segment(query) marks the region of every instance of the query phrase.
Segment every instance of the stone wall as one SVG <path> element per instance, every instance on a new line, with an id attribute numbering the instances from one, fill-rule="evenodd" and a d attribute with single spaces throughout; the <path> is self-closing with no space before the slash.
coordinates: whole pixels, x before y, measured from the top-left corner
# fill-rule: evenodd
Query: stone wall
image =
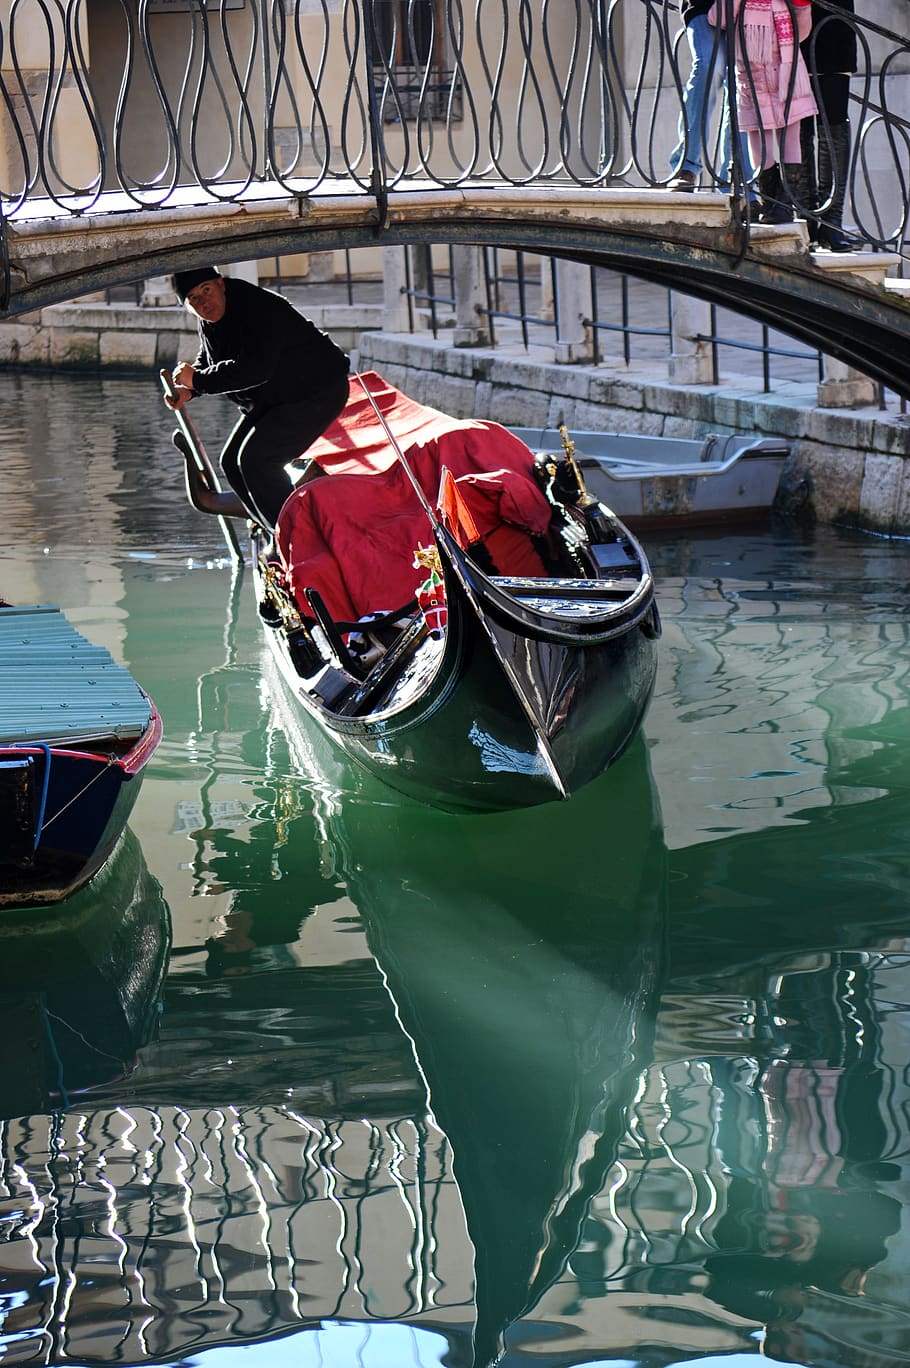
<path id="1" fill-rule="evenodd" d="M 458 416 L 492 420 L 508 425 L 552 427 L 564 422 L 571 428 L 683 437 L 742 432 L 785 438 L 792 446 L 778 492 L 777 511 L 797 518 L 854 526 L 889 535 L 910 536 L 910 418 L 872 408 L 844 411 L 818 407 L 816 386 L 790 386 L 786 397 L 756 393 L 754 380 L 745 377 L 715 385 L 670 385 L 651 374 L 620 373 L 593 366 L 563 366 L 488 348 L 456 349 L 443 339 L 373 332 L 361 336 L 358 359 L 361 370 L 374 369 L 414 398 Z"/>
<path id="2" fill-rule="evenodd" d="M 165 307 L 83 301 L 51 306 L 13 322 L 0 322 L 0 365 L 73 370 L 107 370 L 131 373 L 172 367 L 178 359 L 192 359 L 197 348 L 195 319 L 181 306 Z M 355 346 L 363 326 L 381 326 L 382 306 L 361 306 L 355 311 L 341 304 L 307 307 L 307 316 L 320 328 L 330 333 L 346 351 Z"/>

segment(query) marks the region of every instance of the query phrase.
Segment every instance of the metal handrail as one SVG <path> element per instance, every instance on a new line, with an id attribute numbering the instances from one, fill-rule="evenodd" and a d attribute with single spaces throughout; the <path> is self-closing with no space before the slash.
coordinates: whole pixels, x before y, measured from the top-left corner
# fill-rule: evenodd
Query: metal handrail
<path id="1" fill-rule="evenodd" d="M 519 323 L 523 347 L 530 348 L 531 328 L 545 331 L 550 342 L 558 332 L 557 321 L 559 281 L 553 258 L 515 251 L 514 274 L 509 274 L 496 249 L 487 248 L 482 256 L 486 306 L 480 311 L 489 323 L 491 344 L 495 345 L 497 320 Z M 601 333 L 620 337 L 622 360 L 627 366 L 642 355 L 635 353 L 635 339 L 661 339 L 665 344 L 665 357 L 670 354 L 674 341 L 671 321 L 673 290 L 654 283 L 650 289 L 665 296 L 666 326 L 649 326 L 635 318 L 635 297 L 630 288 L 633 278 L 605 267 L 590 267 L 592 316 L 581 321 L 593 334 L 593 360 L 596 365 L 607 359 L 598 343 Z M 770 392 L 773 387 L 772 367 L 775 359 L 801 361 L 811 365 L 819 382 L 824 378 L 824 359 L 822 351 L 788 346 L 771 340 L 769 327 L 755 322 L 759 342 L 725 334 L 718 320 L 718 306 L 710 306 L 711 331 L 697 336 L 696 341 L 711 343 L 713 383 L 719 383 L 721 375 L 720 352 L 722 348 L 761 356 L 763 390 Z M 404 289 L 409 299 L 425 305 L 434 338 L 443 326 L 439 320 L 442 312 L 449 318 L 455 306 L 450 265 L 439 285 L 429 246 L 411 248 L 406 257 L 409 283 L 411 276 L 411 256 L 421 253 L 425 278 L 421 290 L 410 284 Z M 550 270 L 555 309 L 544 316 L 538 297 L 529 292 L 526 282 L 539 272 L 531 272 L 527 261 L 538 262 L 542 270 Z M 602 318 L 598 294 L 602 285 L 618 282 L 620 299 L 609 323 Z M 415 331 L 415 320 L 411 318 L 411 331 Z"/>
<path id="2" fill-rule="evenodd" d="M 236 203 L 270 183 L 305 199 L 341 180 L 375 199 L 382 219 L 388 197 L 407 186 L 566 184 L 585 187 L 662 188 L 671 177 L 665 147 L 679 119 L 689 60 L 676 6 L 647 0 L 577 0 L 567 17 L 565 0 L 512 7 L 485 0 L 347 0 L 304 7 L 296 0 L 255 0 L 240 10 L 229 0 L 188 0 L 164 13 L 150 0 L 120 0 L 121 27 L 88 41 L 84 0 L 14 0 L 0 30 L 0 110 L 6 147 L 6 183 L 0 186 L 0 207 L 7 220 L 43 206 L 48 214 L 88 215 L 113 191 L 143 210 L 196 200 Z M 851 81 L 851 121 L 856 129 L 846 177 L 847 209 L 862 239 L 875 248 L 903 251 L 910 207 L 907 161 L 910 119 L 887 102 L 890 90 L 900 92 L 910 39 L 864 16 L 847 16 L 833 0 L 818 0 L 818 7 L 855 30 L 860 67 Z M 726 177 L 708 154 L 703 184 L 720 186 Z M 742 196 L 748 169 L 734 165 L 734 192 Z M 831 138 L 826 119 L 820 115 L 820 139 Z"/>

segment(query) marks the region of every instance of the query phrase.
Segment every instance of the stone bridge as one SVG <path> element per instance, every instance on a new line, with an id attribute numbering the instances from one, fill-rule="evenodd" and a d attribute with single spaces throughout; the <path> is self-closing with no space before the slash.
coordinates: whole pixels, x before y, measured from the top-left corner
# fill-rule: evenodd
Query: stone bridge
<path id="1" fill-rule="evenodd" d="M 812 252 L 806 222 L 816 205 L 797 205 L 805 217 L 780 227 L 757 223 L 748 203 L 748 176 L 734 122 L 732 184 L 707 127 L 701 188 L 689 195 L 667 190 L 689 59 L 675 4 L 647 0 L 544 0 L 537 6 L 480 0 L 138 0 L 0 1 L 0 138 L 2 267 L 0 313 L 8 319 L 109 286 L 212 260 L 224 263 L 339 248 L 445 243 L 519 248 L 624 271 L 739 310 L 863 371 L 901 395 L 910 395 L 910 307 L 903 282 L 910 173 L 910 53 L 906 0 L 882 0 L 874 20 L 852 19 L 858 54 L 850 84 L 851 151 L 842 189 L 857 251 Z M 817 0 L 818 29 L 844 13 L 838 0 Z M 831 135 L 826 119 L 818 118 L 817 138 Z"/>

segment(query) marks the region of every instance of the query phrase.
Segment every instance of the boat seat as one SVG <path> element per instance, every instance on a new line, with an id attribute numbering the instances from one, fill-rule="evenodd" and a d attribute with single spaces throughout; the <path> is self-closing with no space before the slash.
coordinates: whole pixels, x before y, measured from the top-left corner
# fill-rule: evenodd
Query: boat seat
<path id="1" fill-rule="evenodd" d="M 390 692 L 400 677 L 418 645 L 423 642 L 427 634 L 427 624 L 421 615 L 417 615 L 400 638 L 373 667 L 357 689 L 347 697 L 339 711 L 347 716 L 363 714 L 375 708 L 378 699 Z"/>
<path id="2" fill-rule="evenodd" d="M 356 678 L 363 678 L 364 671 L 346 643 L 338 625 L 331 616 L 322 596 L 316 588 L 309 587 L 304 590 L 304 596 L 313 618 L 324 634 L 340 666 L 347 672 Z"/>

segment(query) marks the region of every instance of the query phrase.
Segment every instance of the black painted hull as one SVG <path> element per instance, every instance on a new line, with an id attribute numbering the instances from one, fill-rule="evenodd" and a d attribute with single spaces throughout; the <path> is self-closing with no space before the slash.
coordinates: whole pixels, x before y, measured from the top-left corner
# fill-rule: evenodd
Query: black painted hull
<path id="1" fill-rule="evenodd" d="M 283 628 L 266 628 L 287 689 L 348 756 L 395 790 L 419 802 L 450 811 L 494 811 L 521 808 L 566 798 L 605 771 L 623 752 L 643 719 L 656 678 L 659 622 L 649 573 L 629 602 L 607 606 L 589 619 L 574 622 L 535 611 L 485 577 L 444 533 L 438 536 L 446 583 L 449 622 L 444 643 L 423 685 L 407 702 L 351 717 L 323 705 L 296 666 Z"/>

